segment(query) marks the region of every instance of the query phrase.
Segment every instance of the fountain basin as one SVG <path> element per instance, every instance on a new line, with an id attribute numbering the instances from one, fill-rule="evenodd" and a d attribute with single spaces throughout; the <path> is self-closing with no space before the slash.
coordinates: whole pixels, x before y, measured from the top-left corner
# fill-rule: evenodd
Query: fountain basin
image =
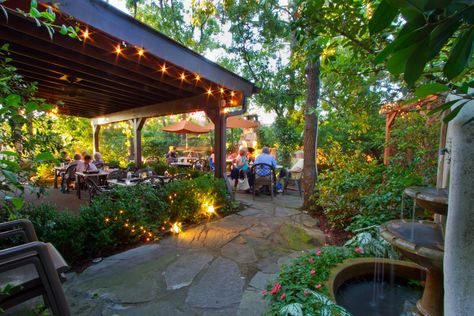
<path id="1" fill-rule="evenodd" d="M 380 230 L 381 236 L 395 247 L 406 257 L 418 264 L 429 269 L 437 269 L 442 270 L 443 265 L 444 247 L 444 241 L 440 224 L 429 221 L 407 220 L 392 220 L 380 226 Z"/>
<path id="2" fill-rule="evenodd" d="M 417 301 L 422 295 L 422 289 L 410 285 L 410 280 L 421 282 L 425 280 L 426 275 L 426 271 L 423 267 L 411 262 L 396 260 L 377 258 L 358 258 L 347 260 L 333 269 L 328 282 L 329 291 L 332 299 L 345 308 L 355 316 L 361 315 L 366 316 L 385 315 L 383 316 L 399 315 L 406 311 L 411 305 L 411 309 L 416 311 L 415 305 Z M 378 278 L 373 278 L 377 270 Z"/>
<path id="3" fill-rule="evenodd" d="M 422 299 L 417 302 L 417 309 L 422 315 L 437 316 L 443 315 L 443 266 L 444 244 L 441 225 L 428 221 L 406 220 L 392 220 L 380 226 L 380 230 L 381 236 L 401 252 L 405 257 L 426 268 L 426 281 Z"/>
<path id="4" fill-rule="evenodd" d="M 415 200 L 417 205 L 431 212 L 443 215 L 447 215 L 448 207 L 448 189 L 439 189 L 431 187 L 425 187 L 413 186 L 405 189 L 404 194 L 411 197 Z"/>

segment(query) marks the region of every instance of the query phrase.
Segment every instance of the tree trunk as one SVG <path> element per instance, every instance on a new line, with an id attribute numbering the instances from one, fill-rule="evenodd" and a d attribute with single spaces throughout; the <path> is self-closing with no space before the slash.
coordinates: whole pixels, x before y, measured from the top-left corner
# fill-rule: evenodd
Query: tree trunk
<path id="1" fill-rule="evenodd" d="M 308 62 L 306 69 L 306 99 L 304 111 L 305 116 L 304 131 L 304 156 L 303 179 L 304 202 L 303 207 L 308 208 L 310 203 L 309 199 L 313 193 L 317 177 L 316 155 L 318 124 L 318 117 L 316 111 L 320 94 L 320 60 L 318 55 L 316 61 L 317 62 Z"/>

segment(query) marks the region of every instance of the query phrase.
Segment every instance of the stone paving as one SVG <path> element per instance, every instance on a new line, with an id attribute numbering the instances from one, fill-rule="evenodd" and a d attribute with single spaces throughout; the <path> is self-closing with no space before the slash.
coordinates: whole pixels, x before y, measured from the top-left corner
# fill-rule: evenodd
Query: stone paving
<path id="1" fill-rule="evenodd" d="M 318 229 L 318 224 L 316 220 L 298 210 L 302 201 L 299 197 L 290 195 L 278 196 L 272 201 L 266 196 L 257 197 L 255 201 L 248 195 L 237 194 L 236 198 L 248 205 L 246 209 L 236 214 L 194 227 L 176 236 L 167 238 L 155 244 L 149 244 L 106 258 L 101 262 L 90 267 L 80 274 L 71 276 L 64 287 L 73 315 L 200 315 L 204 316 L 225 315 L 260 315 L 266 310 L 266 301 L 262 299 L 260 294 L 265 285 L 277 275 L 280 266 L 305 249 L 321 246 L 325 240 L 323 232 Z"/>

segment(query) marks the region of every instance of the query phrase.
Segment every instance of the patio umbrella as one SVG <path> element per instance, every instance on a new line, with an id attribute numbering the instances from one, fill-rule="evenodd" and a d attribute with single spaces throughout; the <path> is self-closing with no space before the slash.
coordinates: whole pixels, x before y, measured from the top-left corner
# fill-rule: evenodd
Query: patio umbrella
<path id="1" fill-rule="evenodd" d="M 249 128 L 255 128 L 259 127 L 259 123 L 255 121 L 252 121 L 241 118 L 236 116 L 231 116 L 233 117 L 228 117 L 226 123 L 227 128 L 244 128 L 242 129 Z M 207 125 L 204 127 L 210 130 L 214 129 L 214 125 L 215 124 L 211 123 Z"/>
<path id="2" fill-rule="evenodd" d="M 189 133 L 198 134 L 204 134 L 209 132 L 209 129 L 206 127 L 204 127 L 193 122 L 191 121 L 183 120 L 181 121 L 161 128 L 161 130 L 168 132 L 183 134 L 186 134 L 186 148 L 188 148 L 187 134 Z"/>
<path id="3" fill-rule="evenodd" d="M 161 128 L 161 130 L 168 132 L 184 134 L 191 133 L 197 134 L 201 134 L 208 133 L 209 129 L 206 127 L 204 127 L 193 122 L 191 121 L 183 120 L 181 121 Z"/>

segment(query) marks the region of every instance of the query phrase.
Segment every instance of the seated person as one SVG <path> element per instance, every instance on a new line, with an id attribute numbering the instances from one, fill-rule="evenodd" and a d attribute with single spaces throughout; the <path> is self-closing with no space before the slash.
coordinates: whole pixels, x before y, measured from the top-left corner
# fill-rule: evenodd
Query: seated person
<path id="1" fill-rule="evenodd" d="M 166 161 L 167 164 L 171 164 L 172 162 L 176 162 L 177 160 L 177 154 L 176 150 L 174 146 L 169 146 L 169 150 L 167 154 L 165 155 Z"/>
<path id="2" fill-rule="evenodd" d="M 60 154 L 60 159 L 59 157 L 60 162 L 65 163 L 70 163 L 71 160 L 68 153 L 64 151 L 63 150 Z"/>
<path id="3" fill-rule="evenodd" d="M 105 164 L 103 159 L 102 158 L 101 154 L 98 152 L 97 151 L 94 155 L 94 161 L 92 163 L 99 169 L 103 168 Z"/>
<path id="4" fill-rule="evenodd" d="M 273 166 L 274 170 L 276 167 L 276 161 L 274 157 L 270 154 L 270 149 L 266 146 L 262 148 L 262 153 L 258 156 L 257 156 L 255 160 L 255 164 L 264 163 Z M 256 175 L 260 177 L 264 177 L 270 175 L 271 171 L 272 170 L 268 167 L 264 166 L 257 166 L 256 170 L 255 171 Z M 248 178 L 250 187 L 253 187 L 255 180 L 254 176 L 250 171 L 248 174 Z"/>
<path id="5" fill-rule="evenodd" d="M 75 154 L 74 156 L 74 160 L 69 163 L 66 167 L 66 172 L 61 173 L 61 189 L 60 187 L 61 192 L 66 192 L 68 189 L 65 185 L 67 181 L 72 181 L 75 173 L 78 167 L 79 166 L 83 164 L 82 160 L 80 159 L 82 158 L 80 154 Z M 70 169 L 70 167 L 75 167 L 74 169 Z"/>
<path id="6" fill-rule="evenodd" d="M 214 166 L 215 156 L 214 150 L 211 146 L 210 153 L 209 162 L 210 170 L 213 171 L 215 170 L 215 164 Z"/>
<path id="7" fill-rule="evenodd" d="M 236 157 L 235 162 L 234 168 L 231 171 L 231 179 L 235 180 L 235 186 L 237 186 L 237 181 L 239 178 L 245 178 L 245 176 L 249 168 L 249 167 L 246 155 L 246 148 L 244 147 L 240 147 L 238 156 Z"/>
<path id="8" fill-rule="evenodd" d="M 98 170 L 96 166 L 92 163 L 92 157 L 89 155 L 85 155 L 84 158 L 84 160 L 82 164 L 78 164 L 77 168 L 76 166 L 76 171 L 79 172 L 85 172 L 96 171 Z"/>

